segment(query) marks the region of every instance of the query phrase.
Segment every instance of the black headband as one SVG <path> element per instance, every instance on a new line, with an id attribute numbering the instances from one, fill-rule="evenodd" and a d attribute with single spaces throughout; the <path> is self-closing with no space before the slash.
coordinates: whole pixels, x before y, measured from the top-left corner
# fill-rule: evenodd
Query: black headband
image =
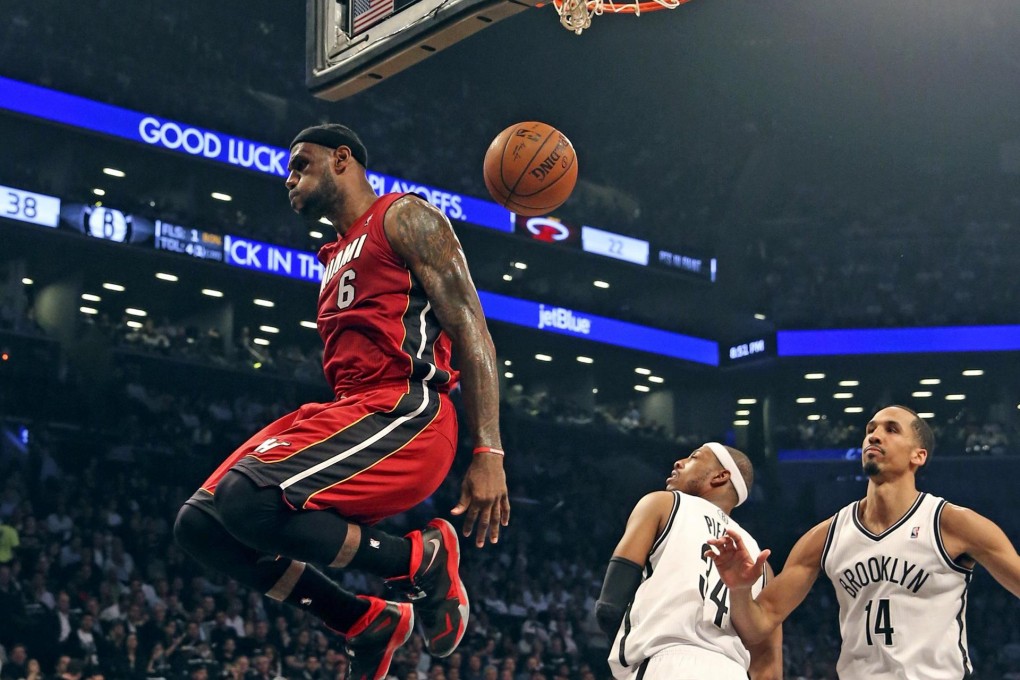
<path id="1" fill-rule="evenodd" d="M 333 149 L 343 146 L 349 147 L 353 156 L 363 167 L 367 167 L 367 149 L 355 132 L 346 126 L 337 124 L 326 124 L 307 128 L 298 133 L 290 145 L 291 150 L 298 143 L 307 142 Z"/>

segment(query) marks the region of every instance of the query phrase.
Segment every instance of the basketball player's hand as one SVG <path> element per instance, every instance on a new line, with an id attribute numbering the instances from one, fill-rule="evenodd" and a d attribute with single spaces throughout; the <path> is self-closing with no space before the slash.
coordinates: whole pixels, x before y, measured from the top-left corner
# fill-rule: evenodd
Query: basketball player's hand
<path id="1" fill-rule="evenodd" d="M 708 539 L 708 544 L 714 548 L 706 551 L 703 556 L 713 561 L 723 583 L 732 590 L 737 589 L 748 589 L 761 579 L 765 563 L 770 554 L 770 550 L 764 549 L 753 561 L 741 537 L 737 532 L 727 529 L 722 537 L 715 539 Z"/>
<path id="2" fill-rule="evenodd" d="M 464 536 L 471 536 L 477 522 L 476 547 L 484 547 L 486 535 L 493 544 L 498 542 L 500 527 L 509 525 L 510 507 L 502 456 L 488 453 L 481 453 L 474 456 L 463 481 L 461 497 L 457 505 L 450 511 L 454 515 L 465 515 L 463 529 Z"/>

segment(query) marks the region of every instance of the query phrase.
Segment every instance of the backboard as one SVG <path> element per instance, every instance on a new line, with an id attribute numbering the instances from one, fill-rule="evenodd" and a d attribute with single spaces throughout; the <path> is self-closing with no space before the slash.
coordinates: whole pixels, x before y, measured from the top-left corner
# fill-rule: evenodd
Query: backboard
<path id="1" fill-rule="evenodd" d="M 498 21 L 541 3 L 537 0 L 306 0 L 307 27 L 306 42 L 307 86 L 316 97 L 335 101 L 345 98 L 405 69 L 429 56 Z"/>

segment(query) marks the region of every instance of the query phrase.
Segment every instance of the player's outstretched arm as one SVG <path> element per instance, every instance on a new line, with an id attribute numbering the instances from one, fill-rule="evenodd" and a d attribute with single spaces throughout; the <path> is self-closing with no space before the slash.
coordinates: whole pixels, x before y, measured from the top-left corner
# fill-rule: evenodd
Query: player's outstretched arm
<path id="1" fill-rule="evenodd" d="M 777 626 L 764 640 L 756 645 L 750 646 L 748 650 L 751 658 L 748 673 L 751 680 L 783 680 L 783 672 L 782 640 L 783 636 L 782 626 Z M 767 562 L 765 567 L 768 583 L 774 578 L 774 573 Z"/>
<path id="2" fill-rule="evenodd" d="M 413 274 L 421 284 L 444 330 L 453 340 L 460 360 L 461 380 L 467 424 L 476 446 L 502 450 L 499 427 L 498 378 L 495 350 L 462 248 L 448 220 L 440 211 L 418 198 L 407 196 L 396 201 L 386 213 L 384 228 L 393 250 L 404 259 Z M 500 527 L 509 523 L 510 508 L 502 455 L 481 452 L 474 457 L 463 482 L 460 501 L 451 512 L 456 515 L 465 514 L 464 535 L 471 535 L 477 522 L 476 544 L 481 548 L 487 536 L 492 543 L 497 543 Z"/>
<path id="3" fill-rule="evenodd" d="M 760 643 L 775 630 L 804 599 L 818 575 L 823 547 L 831 519 L 814 527 L 798 540 L 791 552 L 782 572 L 761 591 L 756 599 L 751 598 L 751 587 L 760 575 L 769 551 L 764 549 L 757 560 L 752 560 L 739 535 L 728 530 L 722 538 L 708 540 L 719 552 L 708 551 L 705 556 L 713 559 L 723 581 L 730 590 L 731 604 L 730 615 L 735 628 L 743 641 L 749 647 Z"/>
<path id="4" fill-rule="evenodd" d="M 595 611 L 598 624 L 611 643 L 617 634 L 627 608 L 632 601 L 642 578 L 642 572 L 653 544 L 661 532 L 674 504 L 674 493 L 659 490 L 645 496 L 637 503 L 628 520 L 624 534 L 617 546 L 610 561 Z"/>
<path id="5" fill-rule="evenodd" d="M 947 503 L 943 509 L 940 523 L 943 543 L 950 556 L 956 559 L 963 555 L 967 555 L 987 569 L 996 580 L 1016 597 L 1020 597 L 1020 556 L 1002 529 L 992 521 L 972 510 Z"/>

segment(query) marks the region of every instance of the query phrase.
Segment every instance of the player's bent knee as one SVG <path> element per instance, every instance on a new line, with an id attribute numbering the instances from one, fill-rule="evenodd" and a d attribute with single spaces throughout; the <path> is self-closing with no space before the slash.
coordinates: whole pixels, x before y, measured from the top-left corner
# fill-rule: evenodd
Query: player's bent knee
<path id="1" fill-rule="evenodd" d="M 173 535 L 177 544 L 188 553 L 193 555 L 207 547 L 206 537 L 208 533 L 205 529 L 208 522 L 212 521 L 203 511 L 185 503 L 178 512 L 173 529 Z"/>
<path id="2" fill-rule="evenodd" d="M 260 488 L 244 474 L 236 471 L 231 471 L 226 474 L 217 486 L 215 497 L 216 508 L 225 528 L 238 539 L 252 547 L 269 552 L 275 551 L 276 546 L 268 544 L 280 531 L 280 512 L 284 509 L 277 490 L 266 488 Z"/>

